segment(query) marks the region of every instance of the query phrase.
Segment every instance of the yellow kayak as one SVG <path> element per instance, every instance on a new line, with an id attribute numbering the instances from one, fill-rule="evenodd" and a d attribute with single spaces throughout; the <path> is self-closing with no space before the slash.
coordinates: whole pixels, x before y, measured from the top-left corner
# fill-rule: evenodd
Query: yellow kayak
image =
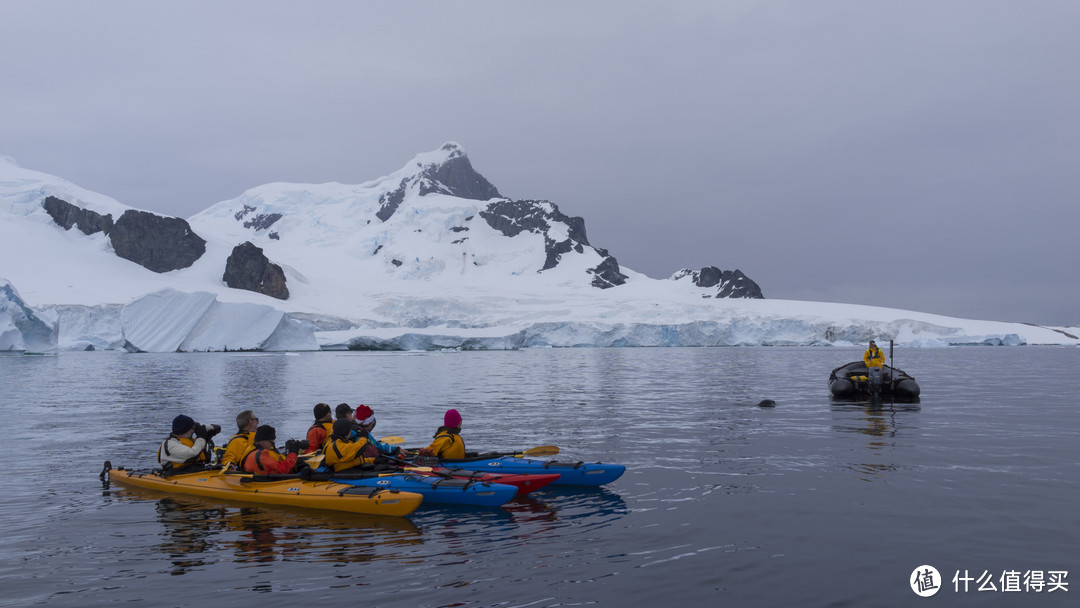
<path id="1" fill-rule="evenodd" d="M 251 474 L 226 473 L 207 471 L 172 475 L 167 478 L 153 472 L 135 472 L 119 468 L 111 471 L 107 465 L 105 474 L 120 484 L 169 493 L 175 493 L 219 499 L 283 506 L 340 511 L 369 515 L 406 516 L 413 512 L 422 502 L 422 496 L 416 493 L 377 488 L 360 487 L 333 482 L 292 479 L 253 482 Z"/>

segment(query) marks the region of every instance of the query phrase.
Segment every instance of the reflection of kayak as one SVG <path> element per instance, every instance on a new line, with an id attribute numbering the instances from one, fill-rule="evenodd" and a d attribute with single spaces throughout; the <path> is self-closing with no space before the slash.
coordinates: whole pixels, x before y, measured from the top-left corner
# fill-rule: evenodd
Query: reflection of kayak
<path id="1" fill-rule="evenodd" d="M 612 464 L 576 462 L 566 462 L 511 456 L 477 454 L 460 460 L 443 460 L 441 465 L 453 474 L 457 470 L 493 472 L 518 475 L 527 474 L 559 474 L 559 478 L 550 482 L 553 485 L 599 486 L 616 480 L 625 472 L 625 466 Z"/>
<path id="2" fill-rule="evenodd" d="M 481 506 L 499 506 L 513 499 L 518 493 L 517 487 L 500 483 L 492 483 L 463 478 L 449 477 L 419 473 L 406 472 L 388 474 L 330 475 L 331 481 L 354 486 L 370 488 L 387 488 L 408 492 L 414 492 L 423 496 L 425 504 L 447 504 Z"/>
<path id="3" fill-rule="evenodd" d="M 296 479 L 253 481 L 253 476 L 248 474 L 221 474 L 217 471 L 206 471 L 183 474 L 175 474 L 165 478 L 156 473 L 127 471 L 122 468 L 114 470 L 106 462 L 106 471 L 110 479 L 124 485 L 165 492 L 272 505 L 340 511 L 372 515 L 404 516 L 413 512 L 424 500 L 420 494 L 377 488 L 363 487 L 331 482 L 313 482 Z"/>
<path id="4" fill-rule="evenodd" d="M 560 474 L 554 473 L 511 474 L 459 469 L 449 469 L 442 467 L 435 467 L 434 474 L 448 474 L 458 478 L 501 484 L 511 485 L 517 488 L 517 495 L 522 496 L 530 493 L 554 482 L 560 478 Z"/>
<path id="5" fill-rule="evenodd" d="M 868 397 L 877 394 L 884 397 L 913 400 L 918 399 L 921 390 L 914 378 L 901 370 L 883 365 L 880 385 L 876 385 L 872 374 L 863 361 L 855 361 L 832 370 L 829 379 L 829 388 L 834 397 L 843 398 Z"/>

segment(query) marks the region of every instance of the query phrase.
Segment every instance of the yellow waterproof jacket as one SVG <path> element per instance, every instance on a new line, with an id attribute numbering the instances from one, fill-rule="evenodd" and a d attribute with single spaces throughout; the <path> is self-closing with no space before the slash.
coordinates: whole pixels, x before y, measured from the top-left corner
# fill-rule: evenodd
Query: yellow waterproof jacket
<path id="1" fill-rule="evenodd" d="M 465 456 L 465 445 L 463 440 L 459 434 L 442 428 L 436 435 L 432 443 L 428 448 L 433 454 L 441 459 L 463 459 Z"/>
<path id="2" fill-rule="evenodd" d="M 254 446 L 254 433 L 249 431 L 240 431 L 231 437 L 225 449 L 225 451 L 221 459 L 221 465 L 226 466 L 231 463 L 239 468 L 246 453 Z"/>
<path id="3" fill-rule="evenodd" d="M 884 353 L 879 349 L 875 347 L 867 350 L 864 354 L 863 361 L 868 368 L 877 367 L 882 367 L 884 363 Z"/>
<path id="4" fill-rule="evenodd" d="M 378 449 L 364 438 L 354 441 L 348 441 L 333 436 L 324 446 L 324 461 L 326 465 L 332 467 L 336 473 L 365 464 L 372 464 L 378 455 Z"/>

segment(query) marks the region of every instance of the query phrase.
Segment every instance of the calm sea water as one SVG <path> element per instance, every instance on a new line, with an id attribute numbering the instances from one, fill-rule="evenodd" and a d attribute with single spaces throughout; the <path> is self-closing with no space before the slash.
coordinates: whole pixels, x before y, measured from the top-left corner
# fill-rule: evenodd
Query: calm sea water
<path id="1" fill-rule="evenodd" d="M 1001 591 L 1013 573 L 1066 571 L 1065 584 L 1080 580 L 1079 348 L 983 348 L 897 351 L 896 365 L 918 379 L 924 391 L 919 405 L 835 403 L 825 385 L 830 369 L 860 357 L 861 350 L 831 348 L 573 349 L 431 354 L 313 353 L 299 355 L 70 353 L 43 357 L 0 357 L 0 452 L 10 474 L 0 502 L 0 606 L 283 606 L 310 605 L 519 607 L 684 605 L 689 606 L 1076 606 L 1079 589 Z M 278 430 L 279 439 L 304 436 L 315 402 L 371 405 L 379 418 L 375 435 L 404 435 L 410 445 L 426 444 L 448 406 L 462 411 L 469 448 L 514 449 L 555 443 L 565 459 L 626 463 L 622 479 L 601 489 L 546 490 L 498 509 L 423 507 L 409 518 L 376 518 L 231 505 L 134 493 L 97 480 L 104 460 L 131 468 L 147 467 L 178 412 L 231 429 L 234 414 L 249 407 Z M 916 566 L 937 567 L 946 581 L 934 598 L 920 599 L 908 585 Z M 967 571 L 972 578 L 991 578 L 998 591 L 955 590 L 951 578 Z M 774 399 L 776 408 L 757 408 L 761 399 Z"/>

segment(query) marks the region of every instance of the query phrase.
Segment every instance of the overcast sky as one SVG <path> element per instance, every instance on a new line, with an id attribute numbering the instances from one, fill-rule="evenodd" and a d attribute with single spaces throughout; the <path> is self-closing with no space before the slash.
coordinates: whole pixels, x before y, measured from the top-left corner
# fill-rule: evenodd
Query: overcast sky
<path id="1" fill-rule="evenodd" d="M 969 318 L 1080 326 L 1080 2 L 1008 1 L 570 2 L 142 2 L 0 1 L 0 154 L 136 207 L 186 217 L 268 181 L 359 183 L 385 175 L 449 140 L 463 145 L 475 168 L 510 198 L 550 199 L 569 215 L 585 217 L 590 243 L 608 250 L 624 266 L 660 279 L 683 267 L 741 269 L 761 286 L 766 297 L 889 306 Z"/>

